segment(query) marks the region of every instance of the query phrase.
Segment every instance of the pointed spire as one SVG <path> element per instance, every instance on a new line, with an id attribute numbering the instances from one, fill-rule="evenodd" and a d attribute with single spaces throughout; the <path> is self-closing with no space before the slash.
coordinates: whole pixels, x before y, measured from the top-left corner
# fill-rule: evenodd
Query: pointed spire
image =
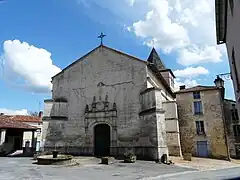
<path id="1" fill-rule="evenodd" d="M 154 49 L 156 48 L 153 48 L 149 56 L 147 61 L 152 63 L 155 64 L 158 69 L 166 69 L 165 65 L 164 65 L 159 56 L 156 50 Z"/>

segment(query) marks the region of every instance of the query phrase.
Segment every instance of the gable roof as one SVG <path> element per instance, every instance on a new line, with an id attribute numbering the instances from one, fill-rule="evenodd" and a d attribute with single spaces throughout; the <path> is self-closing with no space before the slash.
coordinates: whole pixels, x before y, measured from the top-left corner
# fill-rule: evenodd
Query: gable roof
<path id="1" fill-rule="evenodd" d="M 175 97 L 175 95 L 170 87 L 164 78 L 161 74 L 159 70 L 160 70 L 157 66 L 156 64 L 151 62 L 152 61 L 160 62 L 159 66 L 163 67 L 162 71 L 167 70 L 164 65 L 155 49 L 156 48 L 153 48 L 148 59 L 148 61 L 143 60 L 136 57 L 123 52 L 106 46 L 104 45 L 100 45 L 89 52 L 85 55 L 80 58 L 68 66 L 66 67 L 60 72 L 51 78 L 53 79 L 62 73 L 67 69 L 69 68 L 80 61 L 81 61 L 86 57 L 92 53 L 96 50 L 100 48 L 104 48 L 119 54 L 133 59 L 138 61 L 142 63 L 145 63 L 154 73 L 159 80 L 160 78 L 160 80 L 166 88 L 169 93 L 174 97 Z M 170 73 L 172 73 L 173 77 L 175 77 L 172 72 L 170 69 Z"/>
<path id="2" fill-rule="evenodd" d="M 205 86 L 199 85 L 194 87 L 193 87 L 180 90 L 174 93 L 176 93 L 177 94 L 189 92 L 199 91 L 214 90 L 218 90 L 219 88 L 215 86 Z"/>
<path id="3" fill-rule="evenodd" d="M 101 45 L 97 47 L 92 50 L 77 60 L 75 61 L 71 64 L 66 67 L 60 72 L 52 77 L 52 79 L 54 78 L 65 71 L 66 70 L 71 67 L 75 64 L 81 61 L 89 55 L 95 51 L 100 48 L 104 48 L 119 54 L 129 57 L 133 59 L 147 64 L 147 62 L 134 56 L 128 54 L 118 50 L 108 47 L 104 45 Z"/>
<path id="4" fill-rule="evenodd" d="M 23 122 L 32 122 L 41 123 L 42 121 L 42 119 L 40 117 L 36 116 L 30 116 L 18 115 L 14 115 L 16 116 L 12 116 L 12 119 L 16 121 Z"/>
<path id="5" fill-rule="evenodd" d="M 11 116 L 6 116 L 2 115 L 4 116 L 0 116 L 0 129 L 5 128 L 23 129 L 34 130 L 38 129 L 37 127 L 26 124 L 25 123 L 14 120 Z"/>
<path id="6" fill-rule="evenodd" d="M 42 123 L 42 118 L 38 117 L 39 116 L 35 116 L 19 115 L 1 115 L 0 117 L 2 118 L 6 117 L 4 118 L 9 118 L 13 120 L 13 121 L 24 122 L 29 122 Z"/>

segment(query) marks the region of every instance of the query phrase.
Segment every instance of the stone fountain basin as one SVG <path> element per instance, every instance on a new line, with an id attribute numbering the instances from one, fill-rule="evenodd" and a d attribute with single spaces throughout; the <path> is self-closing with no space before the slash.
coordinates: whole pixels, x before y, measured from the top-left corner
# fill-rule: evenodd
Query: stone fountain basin
<path id="1" fill-rule="evenodd" d="M 42 165 L 65 165 L 69 163 L 71 163 L 71 161 L 73 157 L 70 155 L 66 155 L 60 154 L 56 157 L 58 158 L 53 158 L 53 155 L 45 155 L 37 157 L 37 164 Z"/>

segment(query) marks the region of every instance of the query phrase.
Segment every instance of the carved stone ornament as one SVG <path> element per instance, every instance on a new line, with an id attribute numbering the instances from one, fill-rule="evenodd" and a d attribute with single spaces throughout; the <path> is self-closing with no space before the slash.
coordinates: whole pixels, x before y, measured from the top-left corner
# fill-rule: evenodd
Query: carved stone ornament
<path id="1" fill-rule="evenodd" d="M 101 82 L 97 84 L 97 87 L 101 87 L 106 85 L 102 82 Z"/>
<path id="2" fill-rule="evenodd" d="M 105 107 L 105 106 L 104 102 L 98 102 L 96 105 L 96 109 L 99 111 L 103 111 Z"/>

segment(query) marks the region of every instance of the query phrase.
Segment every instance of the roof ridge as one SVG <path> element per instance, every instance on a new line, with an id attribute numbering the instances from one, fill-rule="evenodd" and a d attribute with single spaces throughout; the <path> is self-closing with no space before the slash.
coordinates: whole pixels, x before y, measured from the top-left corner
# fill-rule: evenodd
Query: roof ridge
<path id="1" fill-rule="evenodd" d="M 103 45 L 101 46 L 110 50 L 112 50 L 116 52 L 130 57 L 145 63 L 147 63 L 147 61 L 145 60 L 143 60 L 135 56 L 131 55 L 127 53 L 113 48 Z"/>

